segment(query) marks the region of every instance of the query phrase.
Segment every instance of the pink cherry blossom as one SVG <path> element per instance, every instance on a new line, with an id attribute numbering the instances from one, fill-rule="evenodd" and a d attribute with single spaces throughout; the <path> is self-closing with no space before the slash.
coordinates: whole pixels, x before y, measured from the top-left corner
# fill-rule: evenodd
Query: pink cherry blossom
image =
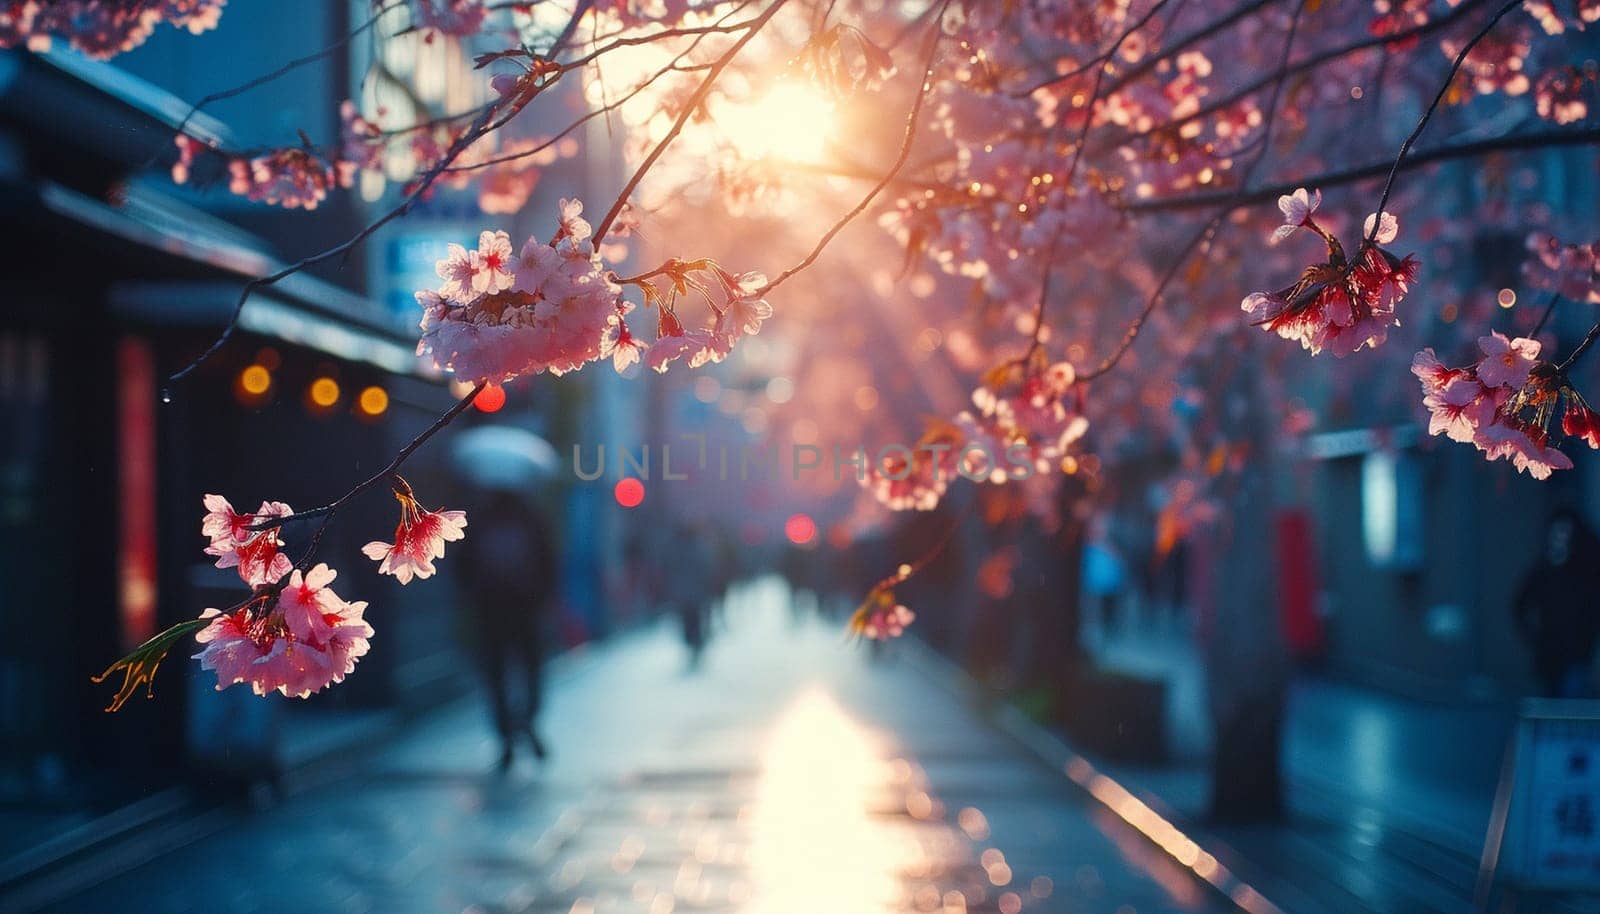
<path id="1" fill-rule="evenodd" d="M 757 334 L 765 321 L 773 314 L 772 305 L 758 295 L 769 285 L 766 276 L 758 272 L 748 272 L 737 277 L 731 277 L 725 323 L 731 341 L 743 336 Z"/>
<path id="2" fill-rule="evenodd" d="M 395 477 L 394 493 L 401 506 L 401 518 L 392 544 L 376 540 L 363 547 L 364 554 L 369 558 L 380 562 L 379 574 L 393 574 L 401 585 L 408 584 L 413 578 L 426 579 L 436 572 L 432 561 L 445 555 L 445 543 L 462 540 L 467 522 L 465 512 L 460 510 L 430 511 L 422 507 L 404 480 Z"/>
<path id="3" fill-rule="evenodd" d="M 904 632 L 915 620 L 915 613 L 902 604 L 874 605 L 860 624 L 860 633 L 869 639 L 884 640 L 901 636 Z"/>
<path id="4" fill-rule="evenodd" d="M 1320 189 L 1310 193 L 1304 188 L 1298 188 L 1291 194 L 1280 196 L 1278 206 L 1283 215 L 1284 223 L 1276 229 L 1272 237 L 1273 241 L 1280 241 L 1290 235 L 1297 229 L 1305 226 L 1313 214 L 1319 207 L 1322 199 Z"/>
<path id="5" fill-rule="evenodd" d="M 1508 420 L 1487 425 L 1480 429 L 1475 441 L 1490 461 L 1504 458 L 1509 459 L 1517 470 L 1539 480 L 1548 479 L 1554 469 L 1572 469 L 1573 463 L 1564 453 L 1549 444 L 1546 432 L 1541 428 L 1512 420 Z"/>
<path id="6" fill-rule="evenodd" d="M 1577 438 L 1585 443 L 1592 449 L 1600 449 L 1600 415 L 1590 408 L 1578 393 L 1570 388 L 1566 391 L 1567 395 L 1566 407 L 1562 420 L 1562 431 L 1567 436 Z"/>
<path id="7" fill-rule="evenodd" d="M 576 244 L 590 237 L 592 230 L 590 224 L 582 218 L 583 206 L 581 200 L 562 198 L 559 204 L 559 216 L 560 230 L 557 236 L 557 241 L 569 238 Z"/>
<path id="8" fill-rule="evenodd" d="M 291 570 L 292 562 L 281 550 L 283 544 L 278 526 L 253 532 L 249 527 L 264 520 L 292 515 L 292 508 L 281 502 L 264 501 L 255 514 L 240 514 L 235 512 L 228 500 L 220 495 L 208 494 L 203 499 L 207 512 L 202 521 L 202 533 L 211 540 L 204 552 L 217 557 L 216 568 L 237 568 L 241 579 L 252 588 L 274 583 Z"/>
<path id="9" fill-rule="evenodd" d="M 712 347 L 712 335 L 704 331 L 687 331 L 658 337 L 645 354 L 645 365 L 658 373 L 665 373 L 673 361 L 700 358 Z"/>
<path id="10" fill-rule="evenodd" d="M 73 48 L 92 58 L 105 59 L 142 45 L 162 21 L 197 35 L 217 26 L 225 0 L 148 0 L 138 3 L 119 3 L 106 0 L 7 0 L 0 4 L 0 49 L 23 45 L 34 51 L 48 51 L 52 36 L 66 39 Z"/>
<path id="11" fill-rule="evenodd" d="M 477 251 L 469 251 L 459 244 L 451 242 L 447 248 L 447 257 L 436 264 L 436 273 L 443 282 L 438 290 L 440 295 L 451 297 L 463 297 L 472 291 L 475 277 L 482 267 L 477 263 L 480 256 Z"/>
<path id="12" fill-rule="evenodd" d="M 526 240 L 513 266 L 513 287 L 520 291 L 532 293 L 538 291 L 548 279 L 552 277 L 564 261 L 563 255 L 550 245 L 539 243 L 536 238 L 531 237 Z"/>
<path id="13" fill-rule="evenodd" d="M 1543 480 L 1555 470 L 1572 468 L 1572 460 L 1550 441 L 1549 425 L 1560 399 L 1565 398 L 1568 405 L 1560 426 L 1563 433 L 1594 445 L 1600 442 L 1594 416 L 1558 367 L 1538 360 L 1539 349 L 1536 341 L 1493 333 L 1478 340 L 1485 357 L 1473 367 L 1456 369 L 1442 367 L 1429 349 L 1417 355 L 1412 368 L 1424 387 L 1424 403 L 1430 412 L 1429 434 L 1447 434 L 1452 440 L 1472 443 L 1489 461 L 1508 459 L 1518 471 Z"/>
<path id="14" fill-rule="evenodd" d="M 1389 329 L 1398 323 L 1396 308 L 1415 280 L 1419 265 L 1414 256 L 1398 257 L 1379 245 L 1392 241 L 1398 232 L 1398 220 L 1386 211 L 1373 243 L 1360 242 L 1355 260 L 1347 258 L 1341 243 L 1309 217 L 1305 225 L 1323 238 L 1329 260 L 1308 266 L 1294 284 L 1276 291 L 1249 293 L 1240 303 L 1250 323 L 1287 339 L 1295 340 L 1314 355 L 1326 349 L 1341 358 L 1365 348 L 1375 348 L 1386 341 Z M 1372 231 L 1374 219 L 1369 217 L 1365 230 Z"/>
<path id="15" fill-rule="evenodd" d="M 1388 244 L 1394 241 L 1398 234 L 1398 221 L 1393 213 L 1385 211 L 1382 215 L 1381 222 L 1374 233 L 1374 223 L 1378 221 L 1378 213 L 1369 214 L 1363 224 L 1363 238 L 1371 238 L 1376 244 Z"/>
<path id="16" fill-rule="evenodd" d="M 346 99 L 340 104 L 341 140 L 339 155 L 340 163 L 354 170 L 381 172 L 386 145 L 382 130 L 376 123 L 362 116 L 359 107 L 354 100 Z"/>
<path id="17" fill-rule="evenodd" d="M 625 203 L 608 231 L 607 240 L 617 240 L 631 237 L 641 223 L 641 218 L 636 208 L 630 203 Z"/>
<path id="18" fill-rule="evenodd" d="M 1473 441 L 1479 428 L 1492 422 L 1497 405 L 1493 393 L 1482 385 L 1477 379 L 1466 376 L 1457 376 L 1449 380 L 1436 390 L 1426 393 L 1423 403 L 1431 412 L 1429 435 L 1445 434 L 1453 441 L 1468 443 Z"/>
<path id="19" fill-rule="evenodd" d="M 334 166 L 313 152 L 298 148 L 284 148 L 251 158 L 237 158 L 229 160 L 230 192 L 256 202 L 263 202 L 291 209 L 315 210 L 334 186 L 340 182 L 340 176 Z"/>
<path id="20" fill-rule="evenodd" d="M 545 372 L 562 375 L 602 356 L 608 329 L 616 321 L 621 289 L 595 256 L 570 247 L 556 249 L 528 238 L 517 258 L 511 260 L 509 239 L 504 233 L 486 232 L 480 237 L 480 250 L 469 251 L 459 245 L 450 245 L 447 256 L 435 266 L 442 283 L 437 297 L 418 295 L 424 306 L 418 355 L 431 355 L 437 368 L 452 371 L 460 380 L 502 382 L 521 375 Z"/>
<path id="21" fill-rule="evenodd" d="M 1523 265 L 1522 271 L 1525 278 L 1537 288 L 1554 292 L 1572 301 L 1586 301 L 1600 304 L 1600 241 L 1588 244 L 1569 244 L 1554 236 L 1543 232 L 1533 232 L 1527 237 L 1526 244 L 1531 256 Z"/>
<path id="22" fill-rule="evenodd" d="M 620 374 L 632 365 L 639 363 L 643 354 L 648 351 L 648 347 L 633 336 L 624 321 L 620 317 L 608 330 L 602 350 L 602 357 L 611 357 L 614 369 Z"/>
<path id="23" fill-rule="evenodd" d="M 1538 361 L 1541 345 L 1537 340 L 1526 338 L 1509 339 L 1499 332 L 1493 332 L 1489 335 L 1479 338 L 1478 343 L 1484 357 L 1476 367 L 1477 378 L 1487 387 L 1501 387 L 1519 389 L 1528 381 L 1529 373 Z"/>
<path id="24" fill-rule="evenodd" d="M 363 619 L 365 602 L 345 603 L 329 587 L 337 573 L 320 563 L 304 574 L 295 569 L 279 594 L 265 593 L 227 614 L 211 607 L 200 615 L 211 623 L 194 636 L 203 649 L 196 656 L 202 668 L 217 673 L 217 690 L 246 681 L 258 696 L 277 691 L 286 696 L 304 698 L 343 678 L 354 669 L 357 659 L 367 653 L 373 630 Z"/>
<path id="25" fill-rule="evenodd" d="M 486 231 L 480 233 L 476 262 L 477 269 L 471 276 L 471 291 L 481 294 L 489 294 L 502 291 L 511 287 L 514 281 L 512 247 L 509 235 L 503 231 Z"/>

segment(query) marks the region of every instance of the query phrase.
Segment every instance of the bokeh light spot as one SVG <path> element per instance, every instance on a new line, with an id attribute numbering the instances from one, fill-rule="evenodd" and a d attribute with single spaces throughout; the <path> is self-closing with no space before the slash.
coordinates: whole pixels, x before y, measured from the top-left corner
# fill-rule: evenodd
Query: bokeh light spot
<path id="1" fill-rule="evenodd" d="M 264 395 L 271 387 L 271 374 L 267 368 L 259 364 L 251 364 L 242 370 L 239 377 L 239 384 L 241 389 L 248 394 L 255 396 Z"/>
<path id="2" fill-rule="evenodd" d="M 632 477 L 628 477 L 619 481 L 614 488 L 614 496 L 618 504 L 626 508 L 633 508 L 642 503 L 645 495 L 645 487 L 639 479 Z"/>
<path id="3" fill-rule="evenodd" d="M 341 393 L 338 383 L 329 377 L 323 376 L 314 380 L 309 389 L 309 398 L 314 405 L 321 408 L 328 408 L 337 403 Z"/>
<path id="4" fill-rule="evenodd" d="M 802 513 L 797 513 L 790 516 L 786 521 L 784 527 L 787 538 L 794 544 L 803 545 L 812 541 L 816 534 L 816 526 L 814 521 L 809 515 Z"/>
<path id="5" fill-rule="evenodd" d="M 503 388 L 497 385 L 489 384 L 474 397 L 474 406 L 480 411 L 486 413 L 494 413 L 501 409 L 506 401 L 506 394 Z"/>
<path id="6" fill-rule="evenodd" d="M 379 416 L 387 410 L 389 403 L 388 393 L 380 386 L 369 386 L 362 390 L 358 398 L 358 408 L 365 414 L 369 416 Z"/>

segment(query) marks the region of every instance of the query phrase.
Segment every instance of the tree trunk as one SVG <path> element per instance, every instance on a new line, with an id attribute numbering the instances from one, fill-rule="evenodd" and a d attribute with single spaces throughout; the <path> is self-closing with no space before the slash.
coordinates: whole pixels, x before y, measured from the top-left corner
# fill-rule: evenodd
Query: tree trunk
<path id="1" fill-rule="evenodd" d="M 1224 821 L 1260 821 L 1280 818 L 1284 810 L 1284 792 L 1280 768 L 1288 663 L 1279 620 L 1273 531 L 1275 526 L 1274 493 L 1278 473 L 1274 442 L 1255 372 L 1239 371 L 1227 402 L 1233 441 L 1247 443 L 1252 459 L 1239 478 L 1214 542 L 1215 567 L 1214 600 L 1205 652 L 1207 682 L 1214 735 L 1212 817 Z"/>

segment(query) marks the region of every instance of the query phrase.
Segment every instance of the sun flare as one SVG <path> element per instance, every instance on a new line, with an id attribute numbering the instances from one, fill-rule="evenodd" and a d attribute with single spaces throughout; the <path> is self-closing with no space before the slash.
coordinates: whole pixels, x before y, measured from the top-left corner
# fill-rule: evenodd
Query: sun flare
<path id="1" fill-rule="evenodd" d="M 820 161 L 833 135 L 836 121 L 834 103 L 818 90 L 804 83 L 780 81 L 761 97 L 749 101 L 725 103 L 716 113 L 716 121 L 723 134 L 740 156 L 747 159 L 775 159 L 812 163 Z"/>

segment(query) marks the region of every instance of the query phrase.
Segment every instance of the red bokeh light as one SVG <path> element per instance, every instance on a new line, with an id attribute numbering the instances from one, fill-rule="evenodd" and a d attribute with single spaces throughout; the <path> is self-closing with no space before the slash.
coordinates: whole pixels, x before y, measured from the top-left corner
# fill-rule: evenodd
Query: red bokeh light
<path id="1" fill-rule="evenodd" d="M 799 545 L 803 545 L 812 541 L 816 534 L 816 524 L 809 515 L 802 513 L 796 513 L 787 519 L 784 526 L 785 534 L 792 543 Z"/>
<path id="2" fill-rule="evenodd" d="M 642 503 L 645 495 L 645 488 L 642 482 L 637 478 L 629 477 L 621 480 L 614 486 L 614 496 L 619 505 L 628 508 L 633 508 Z"/>
<path id="3" fill-rule="evenodd" d="M 479 410 L 485 413 L 494 413 L 503 407 L 506 401 L 506 394 L 504 389 L 497 385 L 489 384 L 474 397 L 474 406 Z"/>

